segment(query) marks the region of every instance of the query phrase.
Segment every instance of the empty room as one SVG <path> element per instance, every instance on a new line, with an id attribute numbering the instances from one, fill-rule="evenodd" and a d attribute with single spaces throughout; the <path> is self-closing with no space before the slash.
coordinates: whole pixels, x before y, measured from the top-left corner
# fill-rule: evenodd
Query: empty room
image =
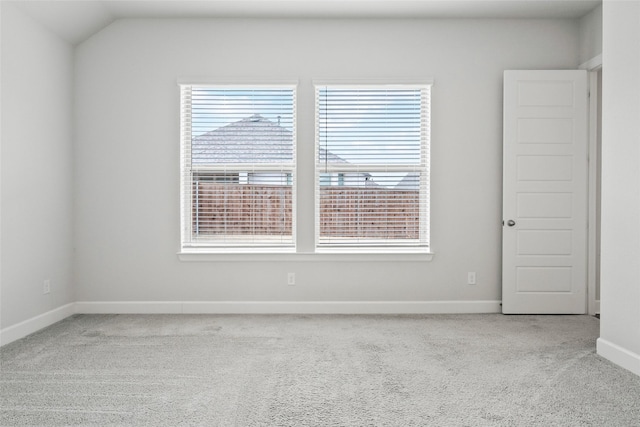
<path id="1" fill-rule="evenodd" d="M 278 426 L 639 426 L 640 418 L 640 0 L 287 0 L 149 0 L 1 1 L 0 6 L 0 426 L 125 425 Z"/>

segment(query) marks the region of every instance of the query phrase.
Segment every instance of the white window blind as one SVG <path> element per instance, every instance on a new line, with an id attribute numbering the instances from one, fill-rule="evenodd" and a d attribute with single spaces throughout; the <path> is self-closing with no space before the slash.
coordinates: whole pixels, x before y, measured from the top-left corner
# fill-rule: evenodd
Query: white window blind
<path id="1" fill-rule="evenodd" d="M 295 215 L 295 86 L 209 86 L 181 85 L 181 162 L 182 248 L 247 247 L 285 247 L 294 245 Z"/>
<path id="2" fill-rule="evenodd" d="M 409 247 L 429 248 L 429 144 L 430 122 L 430 85 L 391 85 L 377 86 L 315 85 L 316 116 L 316 240 L 318 248 L 331 247 L 405 248 Z"/>

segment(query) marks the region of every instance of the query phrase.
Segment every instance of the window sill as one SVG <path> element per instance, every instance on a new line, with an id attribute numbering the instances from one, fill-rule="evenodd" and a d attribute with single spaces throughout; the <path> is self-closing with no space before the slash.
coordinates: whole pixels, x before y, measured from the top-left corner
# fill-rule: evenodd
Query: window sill
<path id="1" fill-rule="evenodd" d="M 275 261 L 298 262 L 414 262 L 427 262 L 433 259 L 433 253 L 422 251 L 403 251 L 385 252 L 369 250 L 367 251 L 352 249 L 348 251 L 343 249 L 339 250 L 324 249 L 318 252 L 310 253 L 295 252 L 291 250 L 274 252 L 270 251 L 226 251 L 222 252 L 202 251 L 182 251 L 177 254 L 180 261 L 189 262 L 269 262 Z"/>

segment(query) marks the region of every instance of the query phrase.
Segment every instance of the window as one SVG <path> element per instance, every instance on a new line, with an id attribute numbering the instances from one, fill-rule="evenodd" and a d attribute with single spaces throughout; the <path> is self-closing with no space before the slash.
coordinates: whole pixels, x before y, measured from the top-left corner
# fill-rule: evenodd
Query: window
<path id="1" fill-rule="evenodd" d="M 295 86 L 211 86 L 181 85 L 181 229 L 183 250 L 209 248 L 293 247 L 295 227 Z"/>
<path id="2" fill-rule="evenodd" d="M 315 85 L 316 121 L 316 247 L 321 248 L 380 248 L 386 250 L 411 247 L 427 249 L 429 245 L 429 168 L 430 85 L 386 85 L 348 86 L 344 85 Z"/>

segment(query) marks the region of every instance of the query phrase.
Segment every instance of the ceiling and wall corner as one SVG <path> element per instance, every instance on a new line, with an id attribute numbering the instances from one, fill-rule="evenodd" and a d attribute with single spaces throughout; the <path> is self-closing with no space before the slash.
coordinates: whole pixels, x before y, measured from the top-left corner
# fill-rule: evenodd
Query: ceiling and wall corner
<path id="1" fill-rule="evenodd" d="M 579 61 L 580 59 L 580 64 L 584 64 L 591 60 L 602 55 L 602 5 L 600 5 L 587 14 L 580 18 L 579 23 L 580 40 L 581 40 Z"/>
<path id="2" fill-rule="evenodd" d="M 77 45 L 116 20 L 116 16 L 107 8 L 103 1 L 13 1 L 4 2 L 15 6 L 38 22 L 45 28 L 59 37 L 64 41 L 72 45 Z"/>

